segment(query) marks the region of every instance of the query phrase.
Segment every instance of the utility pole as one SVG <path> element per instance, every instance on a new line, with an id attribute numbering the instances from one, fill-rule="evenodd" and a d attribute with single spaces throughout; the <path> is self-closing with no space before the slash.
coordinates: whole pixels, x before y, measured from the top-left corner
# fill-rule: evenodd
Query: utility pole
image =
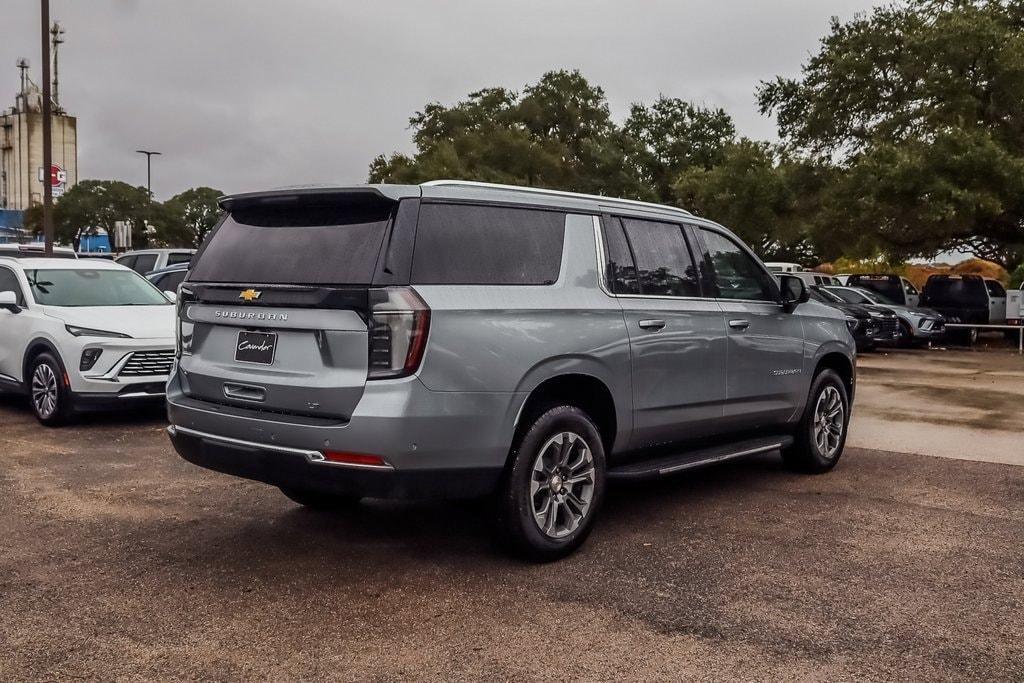
<path id="1" fill-rule="evenodd" d="M 151 158 L 155 155 L 161 155 L 162 153 L 158 151 L 140 150 L 136 150 L 136 153 L 145 154 L 147 159 L 147 190 L 150 198 L 152 201 L 151 178 Z"/>
<path id="2" fill-rule="evenodd" d="M 54 235 L 52 184 L 52 115 L 50 65 L 50 37 L 49 0 L 41 0 L 42 72 L 42 84 L 43 170 L 43 208 L 44 252 L 45 256 L 52 256 Z"/>
<path id="3" fill-rule="evenodd" d="M 53 101 L 58 113 L 63 111 L 60 106 L 59 87 L 59 70 L 58 51 L 59 45 L 64 42 L 63 36 L 65 32 L 58 22 L 54 22 L 50 31 L 52 37 L 53 81 Z"/>

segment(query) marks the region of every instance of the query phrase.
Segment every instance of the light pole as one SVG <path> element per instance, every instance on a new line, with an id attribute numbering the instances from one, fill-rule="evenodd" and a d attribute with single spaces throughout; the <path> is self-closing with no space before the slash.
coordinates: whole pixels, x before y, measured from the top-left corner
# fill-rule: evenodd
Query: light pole
<path id="1" fill-rule="evenodd" d="M 161 155 L 162 153 L 158 151 L 140 150 L 136 150 L 136 153 L 145 154 L 147 159 L 147 189 L 150 199 L 152 199 L 151 180 L 151 157 L 155 155 Z"/>
<path id="2" fill-rule="evenodd" d="M 50 27 L 49 14 L 49 0 L 41 0 L 42 48 L 42 103 L 43 185 L 43 211 L 44 255 L 52 256 L 54 233 L 52 188 L 52 148 L 51 115 L 52 105 L 51 100 L 49 31 Z"/>

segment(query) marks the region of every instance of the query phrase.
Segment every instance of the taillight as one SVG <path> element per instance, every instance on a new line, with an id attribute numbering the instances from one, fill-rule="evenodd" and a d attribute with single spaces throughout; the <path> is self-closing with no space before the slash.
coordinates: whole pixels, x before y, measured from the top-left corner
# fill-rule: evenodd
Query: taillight
<path id="1" fill-rule="evenodd" d="M 424 354 L 430 319 L 430 309 L 413 289 L 406 287 L 390 287 L 369 290 L 370 315 L 368 329 L 369 354 L 368 379 L 395 378 L 413 374 L 418 369 Z"/>
<path id="2" fill-rule="evenodd" d="M 187 305 L 196 300 L 195 294 L 190 290 L 180 286 L 176 302 L 176 357 L 179 358 L 183 355 L 191 355 L 194 324 L 183 319 L 187 312 Z"/>

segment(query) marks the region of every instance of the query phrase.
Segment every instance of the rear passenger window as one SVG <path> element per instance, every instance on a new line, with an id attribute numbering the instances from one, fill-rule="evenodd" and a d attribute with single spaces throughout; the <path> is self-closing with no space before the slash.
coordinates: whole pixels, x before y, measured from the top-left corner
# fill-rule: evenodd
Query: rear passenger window
<path id="1" fill-rule="evenodd" d="M 608 218 L 604 221 L 605 229 L 607 265 L 606 271 L 607 285 L 611 293 L 631 295 L 640 294 L 640 289 L 633 257 L 623 231 L 621 221 L 617 218 Z"/>
<path id="2" fill-rule="evenodd" d="M 145 275 L 155 269 L 157 258 L 157 254 L 143 254 L 138 256 L 132 268 L 141 274 Z"/>
<path id="3" fill-rule="evenodd" d="M 622 223 L 635 257 L 641 295 L 696 297 L 701 296 L 698 280 L 698 273 L 685 240 L 681 226 L 675 224 L 623 218 Z"/>
<path id="4" fill-rule="evenodd" d="M 737 244 L 725 236 L 710 230 L 702 229 L 703 238 L 714 269 L 714 279 L 718 292 L 718 297 L 724 299 L 777 301 L 776 289 L 770 276 Z"/>
<path id="5" fill-rule="evenodd" d="M 488 206 L 425 203 L 421 206 L 416 234 L 412 271 L 413 284 L 545 285 L 554 283 L 558 279 L 561 263 L 566 214 L 561 212 Z"/>

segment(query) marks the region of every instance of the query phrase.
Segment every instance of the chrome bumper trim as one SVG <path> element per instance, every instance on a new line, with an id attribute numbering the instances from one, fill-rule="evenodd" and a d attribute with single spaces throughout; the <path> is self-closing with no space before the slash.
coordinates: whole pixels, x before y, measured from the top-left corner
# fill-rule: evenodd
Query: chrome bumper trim
<path id="1" fill-rule="evenodd" d="M 327 460 L 320 451 L 300 449 L 249 441 L 202 432 L 170 424 L 167 428 L 168 434 L 172 437 L 179 433 L 206 440 L 247 448 L 277 452 L 293 455 L 302 455 L 310 464 L 359 469 L 383 471 L 390 471 L 395 469 L 390 464 L 376 465 L 334 462 Z"/>

